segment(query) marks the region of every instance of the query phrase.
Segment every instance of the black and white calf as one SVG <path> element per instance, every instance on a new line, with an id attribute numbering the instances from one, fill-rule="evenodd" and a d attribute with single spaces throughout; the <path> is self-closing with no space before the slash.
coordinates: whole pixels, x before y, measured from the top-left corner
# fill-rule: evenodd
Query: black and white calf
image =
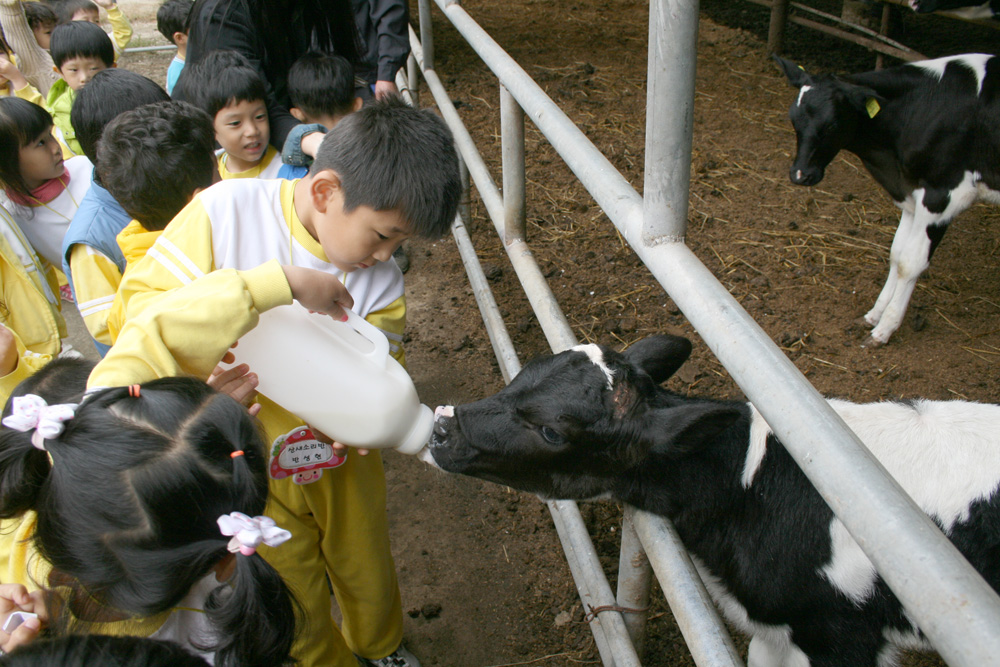
<path id="1" fill-rule="evenodd" d="M 938 11 L 948 11 L 967 19 L 995 19 L 1000 18 L 1000 0 L 960 0 L 909 0 L 909 5 L 916 13 L 928 13 Z"/>
<path id="2" fill-rule="evenodd" d="M 671 519 L 699 567 L 714 598 L 730 621 L 752 636 L 749 652 L 750 667 L 886 667 L 897 664 L 897 648 L 926 645 L 896 598 L 751 404 L 677 395 L 657 386 L 679 368 L 692 349 L 685 338 L 657 336 L 638 342 L 623 354 L 592 344 L 530 362 L 505 390 L 475 403 L 440 409 L 435 434 L 421 458 L 445 470 L 482 478 L 555 499 L 585 499 L 608 495 Z M 931 516 L 995 589 L 1000 583 L 1000 406 L 957 401 L 857 404 L 832 399 L 831 404 L 913 498 Z"/>
<path id="3" fill-rule="evenodd" d="M 980 199 L 1000 204 L 1000 58 L 982 54 L 968 54 L 906 64 L 898 67 L 844 77 L 811 76 L 790 61 L 775 58 L 791 83 L 800 91 L 789 112 L 799 145 L 789 176 L 794 184 L 814 185 L 822 180 L 825 168 L 842 148 L 859 156 L 870 173 L 903 211 L 891 246 L 889 276 L 873 308 L 864 316 L 867 323 L 874 327 L 866 344 L 876 346 L 886 343 L 900 325 L 918 277 L 925 270 L 950 221 Z"/>

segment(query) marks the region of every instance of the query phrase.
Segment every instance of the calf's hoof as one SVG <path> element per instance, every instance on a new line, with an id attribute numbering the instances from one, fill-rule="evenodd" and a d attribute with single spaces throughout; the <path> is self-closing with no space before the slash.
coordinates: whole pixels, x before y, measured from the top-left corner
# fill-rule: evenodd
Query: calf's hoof
<path id="1" fill-rule="evenodd" d="M 884 345 L 885 343 L 876 339 L 872 336 L 868 336 L 862 343 L 861 346 L 864 348 L 872 348 L 870 349 L 878 348 Z"/>

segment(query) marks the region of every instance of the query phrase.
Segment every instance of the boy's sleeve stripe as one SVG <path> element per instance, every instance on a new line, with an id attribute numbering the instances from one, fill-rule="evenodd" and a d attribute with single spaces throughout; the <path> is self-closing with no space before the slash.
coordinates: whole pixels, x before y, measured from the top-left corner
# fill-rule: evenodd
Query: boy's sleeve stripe
<path id="1" fill-rule="evenodd" d="M 78 303 L 78 308 L 83 314 L 83 311 L 105 304 L 109 304 L 113 301 L 115 294 L 109 295 Z"/>
<path id="2" fill-rule="evenodd" d="M 170 252 L 191 274 L 196 279 L 201 277 L 206 274 L 175 244 L 169 239 L 161 235 L 156 241 Z"/>
<path id="3" fill-rule="evenodd" d="M 81 306 L 79 309 L 81 316 L 85 318 L 105 310 L 109 310 L 113 305 L 112 301 L 104 304 L 100 304 L 89 309 L 85 309 Z"/>
<path id="4" fill-rule="evenodd" d="M 381 328 L 378 329 L 388 338 L 390 353 L 395 354 L 401 349 L 400 343 L 404 340 L 402 335 L 387 331 Z"/>
<path id="5" fill-rule="evenodd" d="M 147 250 L 147 255 L 151 256 L 184 285 L 188 284 L 193 281 L 170 259 L 161 253 L 155 245 Z"/>

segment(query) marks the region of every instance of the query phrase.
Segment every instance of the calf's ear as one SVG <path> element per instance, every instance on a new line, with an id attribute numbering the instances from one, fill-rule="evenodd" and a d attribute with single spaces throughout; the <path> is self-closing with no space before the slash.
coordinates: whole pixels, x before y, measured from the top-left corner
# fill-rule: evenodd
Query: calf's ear
<path id="1" fill-rule="evenodd" d="M 650 415 L 650 426 L 653 443 L 653 451 L 664 454 L 682 455 L 710 446 L 717 437 L 742 417 L 740 410 L 735 405 L 708 401 L 697 401 L 677 406 L 658 409 Z"/>
<path id="2" fill-rule="evenodd" d="M 846 88 L 846 95 L 849 102 L 857 111 L 866 113 L 873 118 L 878 112 L 883 104 L 885 104 L 885 99 L 879 96 L 875 90 L 867 87 L 849 84 L 843 84 Z"/>
<path id="3" fill-rule="evenodd" d="M 802 68 L 791 61 L 782 58 L 776 55 L 773 56 L 776 63 L 786 76 L 791 85 L 800 88 L 804 85 L 811 85 L 813 81 L 811 77 Z"/>
<path id="4" fill-rule="evenodd" d="M 663 334 L 648 337 L 637 342 L 624 352 L 626 359 L 649 375 L 655 383 L 659 384 L 665 381 L 675 373 L 688 358 L 692 349 L 691 343 L 685 338 L 677 336 Z"/>

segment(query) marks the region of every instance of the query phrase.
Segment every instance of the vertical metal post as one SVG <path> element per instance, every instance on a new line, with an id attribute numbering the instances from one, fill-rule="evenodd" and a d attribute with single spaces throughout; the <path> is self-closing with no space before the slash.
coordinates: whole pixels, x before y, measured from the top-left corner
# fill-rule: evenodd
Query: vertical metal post
<path id="1" fill-rule="evenodd" d="M 423 69 L 428 70 L 434 70 L 434 57 L 433 38 L 431 8 L 431 0 L 419 0 L 419 7 L 418 7 L 423 61 Z"/>
<path id="2" fill-rule="evenodd" d="M 767 49 L 769 54 L 780 54 L 783 49 L 783 45 L 788 16 L 789 0 L 772 0 Z"/>
<path id="3" fill-rule="evenodd" d="M 886 2 L 887 3 L 883 3 L 879 34 L 885 37 L 889 37 L 889 32 L 892 10 L 893 12 L 892 5 Z M 884 56 L 880 51 L 877 55 L 876 59 L 875 70 L 881 70 L 884 66 Z"/>
<path id="4" fill-rule="evenodd" d="M 618 606 L 630 611 L 622 611 L 626 628 L 638 655 L 642 656 L 650 595 L 652 568 L 633 523 L 631 512 L 626 512 L 623 518 L 620 557 L 616 598 Z"/>
<path id="5" fill-rule="evenodd" d="M 515 240 L 526 238 L 526 186 L 524 128 L 524 111 L 505 86 L 500 85 L 502 169 L 504 215 L 503 228 L 503 241 L 506 245 Z"/>
<path id="6" fill-rule="evenodd" d="M 411 54 L 407 59 L 407 85 L 412 105 L 419 108 L 419 67 L 416 58 Z"/>
<path id="7" fill-rule="evenodd" d="M 650 0 L 648 73 L 643 218 L 641 236 L 631 229 L 627 233 L 632 245 L 655 245 L 661 242 L 682 241 L 686 232 L 692 138 L 699 0 Z"/>
<path id="8" fill-rule="evenodd" d="M 459 215 L 467 228 L 471 228 L 471 216 L 470 201 L 471 197 L 470 190 L 470 176 L 468 167 L 465 161 L 459 153 L 460 180 L 461 178 L 462 193 L 459 205 Z"/>

